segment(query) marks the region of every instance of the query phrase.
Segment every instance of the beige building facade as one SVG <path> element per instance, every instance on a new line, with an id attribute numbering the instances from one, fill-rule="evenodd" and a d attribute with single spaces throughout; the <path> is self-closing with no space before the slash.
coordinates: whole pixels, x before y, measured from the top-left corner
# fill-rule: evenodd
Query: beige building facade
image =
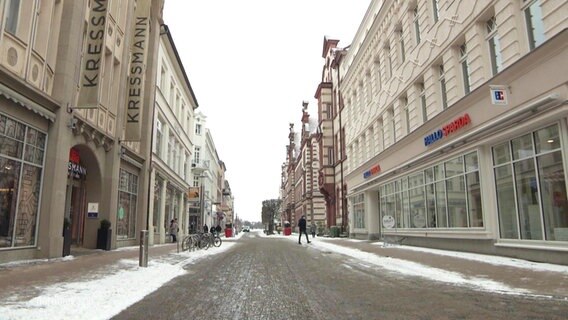
<path id="1" fill-rule="evenodd" d="M 350 235 L 359 238 L 380 239 L 413 245 L 494 254 L 557 263 L 566 263 L 568 255 L 567 147 L 568 131 L 567 87 L 568 35 L 568 2 L 563 0 L 487 1 L 420 1 L 372 1 L 349 51 L 341 64 L 341 92 L 345 105 L 342 116 L 345 121 L 347 158 L 346 177 L 348 187 Z"/>
<path id="2" fill-rule="evenodd" d="M 93 249 L 97 247 L 97 233 L 103 219 L 111 223 L 110 249 L 137 244 L 140 230 L 147 228 L 147 191 L 149 166 L 148 159 L 151 131 L 142 129 L 151 126 L 151 109 L 154 99 L 155 59 L 160 29 L 163 1 L 76 1 L 34 0 L 26 1 L 9 0 L 1 2 L 0 57 L 1 90 L 0 127 L 2 172 L 0 176 L 1 192 L 0 261 L 61 257 L 69 246 Z"/>

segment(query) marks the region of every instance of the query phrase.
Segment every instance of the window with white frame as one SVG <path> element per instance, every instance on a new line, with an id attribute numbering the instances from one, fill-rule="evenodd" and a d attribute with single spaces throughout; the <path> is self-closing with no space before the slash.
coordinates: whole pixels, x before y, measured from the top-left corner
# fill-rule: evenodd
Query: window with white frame
<path id="1" fill-rule="evenodd" d="M 365 74 L 365 86 L 367 93 L 367 103 L 369 103 L 373 101 L 374 94 L 373 89 L 372 76 L 371 71 L 372 70 L 368 69 Z"/>
<path id="2" fill-rule="evenodd" d="M 438 22 L 439 18 L 439 0 L 432 0 L 433 18 L 433 19 L 435 23 Z"/>
<path id="3" fill-rule="evenodd" d="M 200 162 L 200 147 L 198 146 L 194 146 L 194 155 L 193 164 L 194 162 L 197 166 Z"/>
<path id="4" fill-rule="evenodd" d="M 442 108 L 445 109 L 448 107 L 447 90 L 446 85 L 445 72 L 443 64 L 438 65 L 438 72 L 439 78 L 438 78 L 440 89 L 440 94 L 441 98 Z"/>
<path id="5" fill-rule="evenodd" d="M 415 40 L 417 45 L 420 44 L 421 40 L 420 27 L 418 10 L 418 6 L 416 6 L 413 10 L 413 22 L 415 33 Z"/>
<path id="6" fill-rule="evenodd" d="M 423 124 L 424 123 L 428 121 L 426 94 L 425 86 L 424 82 L 420 82 L 417 84 L 417 88 L 419 96 L 419 102 L 422 113 Z"/>
<path id="7" fill-rule="evenodd" d="M 403 29 L 402 25 L 399 25 L 399 31 L 397 32 L 398 38 L 399 47 L 400 53 L 401 65 L 404 61 L 405 62 L 406 55 L 404 42 L 404 38 Z"/>
<path id="8" fill-rule="evenodd" d="M 406 95 L 400 98 L 400 105 L 403 111 L 404 111 L 405 119 L 405 128 L 406 134 L 409 134 L 410 132 L 410 110 L 408 104 L 408 99 Z"/>
<path id="9" fill-rule="evenodd" d="M 200 135 L 202 134 L 202 128 L 201 124 L 197 123 L 196 122 L 195 129 L 195 134 Z"/>
<path id="10" fill-rule="evenodd" d="M 381 78 L 380 61 L 378 56 L 377 56 L 374 61 L 374 74 L 375 78 L 374 85 L 376 88 L 376 92 L 379 92 L 381 87 Z"/>
<path id="11" fill-rule="evenodd" d="M 6 16 L 5 32 L 6 31 L 13 35 L 16 35 L 19 20 L 20 12 L 20 0 L 8 0 L 8 6 Z"/>
<path id="12" fill-rule="evenodd" d="M 497 32 L 497 25 L 496 20 L 494 15 L 488 20 L 486 22 L 487 40 L 489 48 L 490 59 L 491 63 L 492 75 L 495 75 L 502 70 L 502 58 L 499 38 Z"/>
<path id="13" fill-rule="evenodd" d="M 392 137 L 391 142 L 393 144 L 395 143 L 397 139 L 396 132 L 396 123 L 395 116 L 394 107 L 391 106 L 390 110 L 389 108 L 388 114 L 390 121 L 390 129 Z"/>
<path id="14" fill-rule="evenodd" d="M 524 0 L 523 7 L 524 12 L 528 38 L 530 51 L 542 44 L 545 40 L 543 17 L 542 13 L 541 4 L 541 0 Z"/>
<path id="15" fill-rule="evenodd" d="M 390 46 L 386 48 L 385 49 L 385 53 L 387 57 L 387 76 L 389 80 L 393 75 L 393 65 L 392 54 L 393 54 L 391 49 Z"/>
<path id="16" fill-rule="evenodd" d="M 162 93 L 165 93 L 166 87 L 166 80 L 167 82 L 166 73 L 166 68 L 164 67 L 165 61 L 162 61 L 162 63 L 160 75 L 160 89 Z"/>
<path id="17" fill-rule="evenodd" d="M 470 70 L 467 58 L 468 58 L 467 49 L 467 47 L 465 43 L 459 46 L 459 62 L 461 66 L 462 73 L 462 77 L 464 89 L 464 94 L 469 94 L 471 90 L 470 71 Z"/>
<path id="18" fill-rule="evenodd" d="M 162 123 L 159 118 L 156 121 L 156 136 L 155 147 L 154 152 L 158 155 L 156 156 L 161 157 L 162 143 L 163 136 L 162 127 Z"/>
<path id="19" fill-rule="evenodd" d="M 168 146 L 166 163 L 171 167 L 173 162 L 174 156 L 175 139 L 174 137 L 171 133 L 169 136 L 168 142 Z"/>

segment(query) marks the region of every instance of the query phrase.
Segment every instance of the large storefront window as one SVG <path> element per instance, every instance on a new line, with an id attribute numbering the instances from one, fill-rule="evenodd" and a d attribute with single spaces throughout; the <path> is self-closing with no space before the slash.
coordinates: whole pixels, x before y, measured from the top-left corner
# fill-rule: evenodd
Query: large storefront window
<path id="1" fill-rule="evenodd" d="M 138 177 L 135 175 L 123 169 L 120 169 L 119 196 L 119 200 L 117 218 L 117 239 L 134 239 L 136 235 L 136 215 L 138 184 Z"/>
<path id="2" fill-rule="evenodd" d="M 365 206 L 364 199 L 364 194 L 362 194 L 352 197 L 352 202 L 354 218 L 354 228 L 359 229 L 365 228 L 365 215 L 364 204 Z"/>
<path id="3" fill-rule="evenodd" d="M 451 159 L 447 161 L 403 177 L 380 187 L 379 201 L 381 217 L 389 215 L 395 218 L 397 228 L 479 228 L 484 226 L 483 219 L 478 161 L 477 153 L 473 152 L 468 154 Z"/>
<path id="4" fill-rule="evenodd" d="M 512 140 L 492 148 L 500 227 L 500 237 L 506 239 L 547 240 L 568 241 L 568 205 L 565 178 L 558 125 L 553 125 Z"/>
<path id="5" fill-rule="evenodd" d="M 37 225 L 42 173 L 46 140 L 46 134 L 29 127 L 24 124 L 0 114 L 0 248 L 28 246 L 34 246 L 36 242 Z"/>

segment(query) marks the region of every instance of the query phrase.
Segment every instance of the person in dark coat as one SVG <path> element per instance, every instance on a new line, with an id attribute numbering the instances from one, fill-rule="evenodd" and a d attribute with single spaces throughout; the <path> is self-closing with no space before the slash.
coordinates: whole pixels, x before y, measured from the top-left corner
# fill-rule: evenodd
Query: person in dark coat
<path id="1" fill-rule="evenodd" d="M 306 237 L 307 243 L 310 243 L 309 238 L 307 232 L 307 225 L 306 221 L 305 216 L 302 216 L 299 221 L 298 223 L 299 231 L 299 236 L 298 243 L 302 245 L 301 240 L 302 233 L 304 233 Z"/>
<path id="2" fill-rule="evenodd" d="M 219 234 L 221 233 L 222 229 L 222 227 L 218 224 L 215 229 L 216 233 Z"/>
<path id="3" fill-rule="evenodd" d="M 209 231 L 209 226 L 208 228 L 207 224 L 204 224 L 203 228 L 203 232 L 206 233 Z"/>

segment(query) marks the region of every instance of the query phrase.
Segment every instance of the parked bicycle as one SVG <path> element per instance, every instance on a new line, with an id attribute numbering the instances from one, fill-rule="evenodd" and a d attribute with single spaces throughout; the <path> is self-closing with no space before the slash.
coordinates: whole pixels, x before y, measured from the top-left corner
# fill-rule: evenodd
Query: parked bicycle
<path id="1" fill-rule="evenodd" d="M 182 242 L 182 251 L 191 251 L 199 249 L 207 249 L 211 246 L 219 247 L 222 243 L 220 236 L 216 233 L 207 233 L 199 232 L 194 234 L 190 234 L 185 237 Z"/>

